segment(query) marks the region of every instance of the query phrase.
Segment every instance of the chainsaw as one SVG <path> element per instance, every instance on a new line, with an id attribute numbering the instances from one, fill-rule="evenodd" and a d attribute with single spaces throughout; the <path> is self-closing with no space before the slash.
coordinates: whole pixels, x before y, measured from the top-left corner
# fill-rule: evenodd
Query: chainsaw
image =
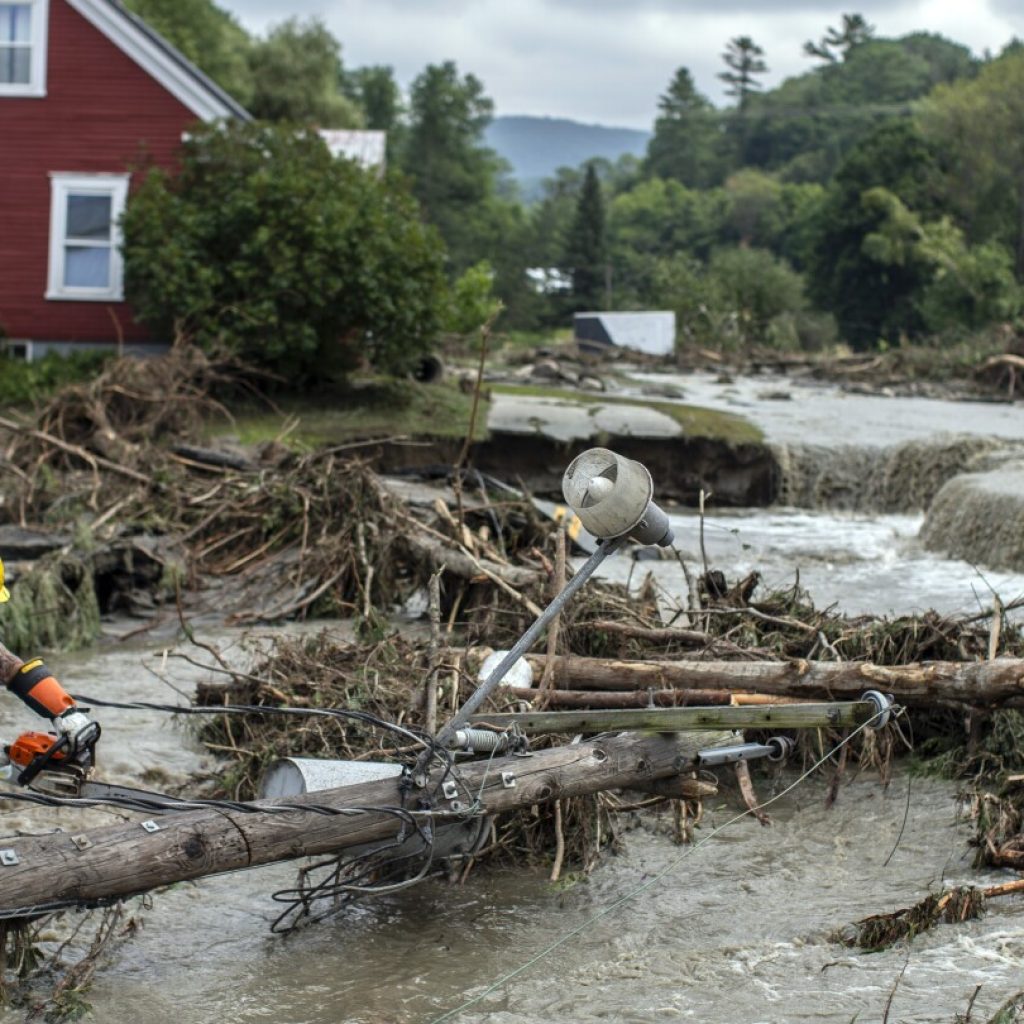
<path id="1" fill-rule="evenodd" d="M 59 798 L 104 800 L 163 801 L 169 799 L 160 793 L 96 781 L 91 778 L 95 765 L 95 747 L 101 731 L 98 723 L 91 723 L 88 732 L 78 737 L 75 750 L 71 752 L 68 737 L 44 732 L 25 732 L 4 747 L 0 760 L 0 777 L 44 795 Z M 150 803 L 145 809 L 152 813 L 161 813 L 165 809 Z"/>
<path id="2" fill-rule="evenodd" d="M 169 799 L 157 793 L 93 781 L 91 777 L 96 761 L 96 748 L 101 732 L 100 725 L 87 717 L 89 709 L 79 706 L 56 679 L 40 658 L 24 663 L 7 683 L 7 689 L 22 700 L 36 714 L 50 719 L 57 729 L 56 733 L 33 731 L 24 733 L 2 748 L 0 755 L 0 781 L 11 781 L 44 795 L 61 798 L 109 799 L 160 802 Z M 151 803 L 147 809 L 159 813 L 160 807 Z"/>

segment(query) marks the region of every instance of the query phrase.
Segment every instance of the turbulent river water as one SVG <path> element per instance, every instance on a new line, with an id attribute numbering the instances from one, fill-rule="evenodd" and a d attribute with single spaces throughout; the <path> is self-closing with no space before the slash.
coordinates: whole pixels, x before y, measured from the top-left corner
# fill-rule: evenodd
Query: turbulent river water
<path id="1" fill-rule="evenodd" d="M 626 835 L 625 853 L 608 857 L 589 879 L 553 888 L 540 874 L 475 872 L 462 887 L 435 880 L 282 939 L 267 930 L 276 910 L 269 894 L 294 882 L 294 866 L 282 865 L 175 887 L 141 911 L 144 927 L 98 971 L 89 999 L 99 1022 L 158 1024 L 303 1024 L 432 1022 L 523 964 L 534 965 L 457 1016 L 458 1021 L 530 1024 L 548 1022 L 762 1022 L 953 1021 L 979 987 L 971 1019 L 982 1021 L 1024 984 L 1024 901 L 1001 900 L 979 922 L 937 928 L 904 947 L 873 955 L 853 953 L 827 939 L 831 930 L 871 913 L 912 904 L 939 884 L 1006 880 L 971 870 L 967 827 L 959 821 L 956 784 L 911 777 L 901 770 L 887 789 L 868 773 L 845 782 L 835 807 L 825 809 L 823 783 L 815 777 L 773 803 L 770 828 L 745 817 L 713 837 L 710 832 L 736 815 L 739 804 L 727 794 L 710 802 L 694 848 L 673 845 L 668 821 L 651 820 Z M 707 558 L 733 578 L 756 567 L 773 586 L 799 579 L 819 604 L 837 603 L 848 611 L 970 610 L 990 605 L 993 588 L 1007 601 L 1024 592 L 1024 577 L 982 571 L 926 553 L 914 541 L 920 518 L 777 509 L 713 515 L 704 523 Z M 109 699 L 176 699 L 161 676 L 187 694 L 204 672 L 164 652 L 166 642 L 149 637 L 52 660 L 73 690 Z M 137 784 L 143 767 L 161 766 L 170 782 L 183 779 L 207 760 L 176 723 L 153 712 L 103 712 L 103 777 Z M 632 563 L 623 558 L 608 570 L 620 578 L 653 570 L 668 593 L 680 590 L 682 575 L 672 563 Z M 6 810 L 1 831 L 53 828 L 54 819 Z M 679 545 L 693 559 L 699 550 L 697 518 L 675 517 Z M 0 707 L 3 735 L 34 725 L 8 701 Z M 797 776 L 790 769 L 757 782 L 762 800 L 785 789 Z M 914 418 L 913 400 L 889 400 L 890 430 Z M 240 659 L 239 635 L 213 626 L 204 634 Z M 55 824 L 70 830 L 84 823 L 66 813 Z M 91 811 L 90 824 L 115 820 Z M 948 403 L 947 421 L 961 409 Z"/>

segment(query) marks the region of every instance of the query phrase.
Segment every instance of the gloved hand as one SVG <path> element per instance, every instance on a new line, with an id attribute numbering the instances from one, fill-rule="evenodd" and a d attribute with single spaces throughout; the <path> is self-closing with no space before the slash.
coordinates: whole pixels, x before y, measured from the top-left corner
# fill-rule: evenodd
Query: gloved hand
<path id="1" fill-rule="evenodd" d="M 91 750 L 100 736 L 100 726 L 75 705 L 51 720 L 58 736 L 67 738 L 67 751 L 70 757 L 76 757 Z"/>

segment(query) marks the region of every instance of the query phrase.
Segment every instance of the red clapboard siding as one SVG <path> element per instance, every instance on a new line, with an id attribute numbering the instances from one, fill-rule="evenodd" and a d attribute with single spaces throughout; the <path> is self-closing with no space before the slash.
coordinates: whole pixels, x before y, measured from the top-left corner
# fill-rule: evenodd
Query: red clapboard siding
<path id="1" fill-rule="evenodd" d="M 183 134 L 197 117 L 63 0 L 50 0 L 47 94 L 44 98 L 0 97 L 0 327 L 12 338 L 71 341 L 109 341 L 116 338 L 115 316 L 126 340 L 146 340 L 149 336 L 125 303 L 61 301 L 45 300 L 48 264 L 51 172 L 122 172 L 136 170 L 146 162 L 173 168 Z M 141 175 L 134 173 L 131 184 L 136 185 Z"/>

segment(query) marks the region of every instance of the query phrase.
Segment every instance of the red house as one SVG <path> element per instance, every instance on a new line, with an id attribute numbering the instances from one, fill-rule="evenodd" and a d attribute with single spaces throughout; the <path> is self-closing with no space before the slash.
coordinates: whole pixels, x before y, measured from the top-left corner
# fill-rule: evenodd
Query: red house
<path id="1" fill-rule="evenodd" d="M 184 133 L 197 121 L 251 117 L 241 106 L 140 19 L 114 0 L 0 0 L 0 340 L 10 350 L 31 360 L 47 351 L 122 341 L 136 350 L 168 341 L 152 338 L 123 301 L 123 272 L 118 221 L 140 165 L 173 166 Z"/>

